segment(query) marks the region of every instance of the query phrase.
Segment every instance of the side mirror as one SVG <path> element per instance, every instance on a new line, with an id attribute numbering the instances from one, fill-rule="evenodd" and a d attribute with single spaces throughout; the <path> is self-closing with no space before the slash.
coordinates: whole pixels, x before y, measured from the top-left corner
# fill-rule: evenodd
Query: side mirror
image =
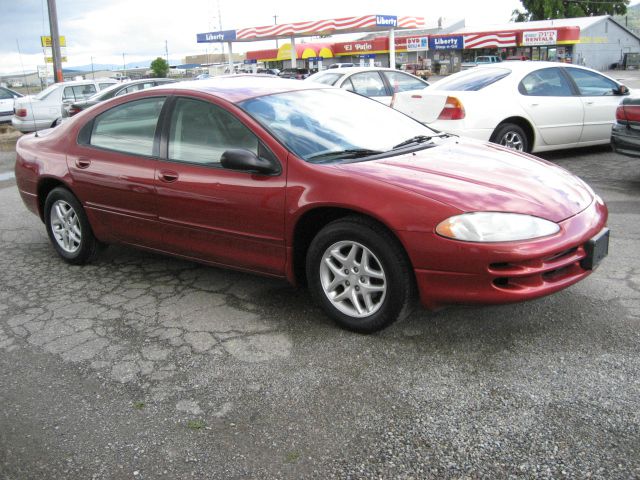
<path id="1" fill-rule="evenodd" d="M 267 159 L 256 156 L 253 152 L 245 149 L 229 149 L 224 152 L 220 158 L 222 167 L 228 169 L 259 173 L 268 175 L 278 173 L 279 169 L 278 167 L 274 162 Z"/>
<path id="2" fill-rule="evenodd" d="M 620 86 L 616 89 L 613 89 L 613 93 L 616 95 L 628 95 L 629 93 L 629 88 L 624 85 L 618 85 Z"/>

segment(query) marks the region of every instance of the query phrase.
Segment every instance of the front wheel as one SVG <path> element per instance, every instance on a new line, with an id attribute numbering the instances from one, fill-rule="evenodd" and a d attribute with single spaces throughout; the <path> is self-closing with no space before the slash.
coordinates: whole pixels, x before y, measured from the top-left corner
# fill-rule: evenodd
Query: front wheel
<path id="1" fill-rule="evenodd" d="M 329 223 L 315 237 L 308 250 L 306 267 L 308 283 L 312 294 L 329 316 L 346 329 L 363 333 L 370 333 L 383 329 L 408 312 L 411 299 L 413 279 L 408 260 L 398 242 L 385 229 L 374 223 L 358 217 L 350 217 Z"/>
<path id="2" fill-rule="evenodd" d="M 517 151 L 529 152 L 531 147 L 529 139 L 524 130 L 518 125 L 510 123 L 506 123 L 498 126 L 491 137 L 490 141 L 504 146 Z"/>
<path id="3" fill-rule="evenodd" d="M 98 252 L 100 244 L 94 236 L 85 212 L 77 198 L 66 188 L 59 187 L 52 190 L 48 195 L 45 202 L 45 222 L 47 233 L 54 248 L 65 261 L 72 264 L 84 264 L 89 262 Z"/>

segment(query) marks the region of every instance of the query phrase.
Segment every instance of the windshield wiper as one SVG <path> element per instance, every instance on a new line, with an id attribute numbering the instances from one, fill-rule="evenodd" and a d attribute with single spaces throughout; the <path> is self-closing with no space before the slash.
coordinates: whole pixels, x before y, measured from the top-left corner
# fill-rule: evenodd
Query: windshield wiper
<path id="1" fill-rule="evenodd" d="M 393 150 L 397 149 L 414 144 L 418 144 L 426 142 L 431 140 L 434 138 L 446 137 L 450 135 L 446 133 L 440 133 L 435 135 L 430 136 L 422 135 L 418 135 L 410 138 L 396 145 L 392 148 Z"/>
<path id="2" fill-rule="evenodd" d="M 333 151 L 315 155 L 314 155 L 306 159 L 309 161 L 320 160 L 346 159 L 359 158 L 378 154 L 385 153 L 383 151 L 367 149 L 344 149 L 346 150 Z"/>

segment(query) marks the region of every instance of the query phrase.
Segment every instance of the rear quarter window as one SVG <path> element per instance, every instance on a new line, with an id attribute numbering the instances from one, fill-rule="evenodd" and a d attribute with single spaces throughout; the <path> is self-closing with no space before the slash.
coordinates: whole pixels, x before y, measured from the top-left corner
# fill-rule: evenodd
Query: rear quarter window
<path id="1" fill-rule="evenodd" d="M 511 74 L 511 70 L 503 68 L 480 68 L 470 70 L 435 83 L 431 88 L 432 90 L 455 91 L 478 91 L 506 77 Z"/>

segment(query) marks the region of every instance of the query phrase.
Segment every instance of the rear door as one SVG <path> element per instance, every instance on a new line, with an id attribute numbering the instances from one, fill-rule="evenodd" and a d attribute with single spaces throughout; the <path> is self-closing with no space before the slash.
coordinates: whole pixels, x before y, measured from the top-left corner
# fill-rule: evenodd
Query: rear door
<path id="1" fill-rule="evenodd" d="M 598 142 L 609 142 L 611 131 L 615 118 L 615 111 L 621 100 L 620 96 L 613 93 L 619 86 L 616 82 L 604 76 L 592 71 L 569 67 L 565 67 L 564 70 L 574 82 L 579 93 L 584 109 L 584 125 L 579 143 Z"/>
<path id="2" fill-rule="evenodd" d="M 157 222 L 157 204 L 155 194 L 155 174 L 158 161 L 159 137 L 156 130 L 165 97 L 149 97 L 121 104 L 102 113 L 80 130 L 77 146 L 70 149 L 67 162 L 78 196 L 84 200 L 84 205 L 99 238 L 156 248 L 161 248 L 160 235 Z"/>
<path id="3" fill-rule="evenodd" d="M 518 87 L 520 104 L 533 121 L 545 144 L 550 145 L 570 145 L 578 143 L 583 127 L 584 113 L 583 104 L 569 81 L 558 66 L 533 71 L 523 78 Z"/>

